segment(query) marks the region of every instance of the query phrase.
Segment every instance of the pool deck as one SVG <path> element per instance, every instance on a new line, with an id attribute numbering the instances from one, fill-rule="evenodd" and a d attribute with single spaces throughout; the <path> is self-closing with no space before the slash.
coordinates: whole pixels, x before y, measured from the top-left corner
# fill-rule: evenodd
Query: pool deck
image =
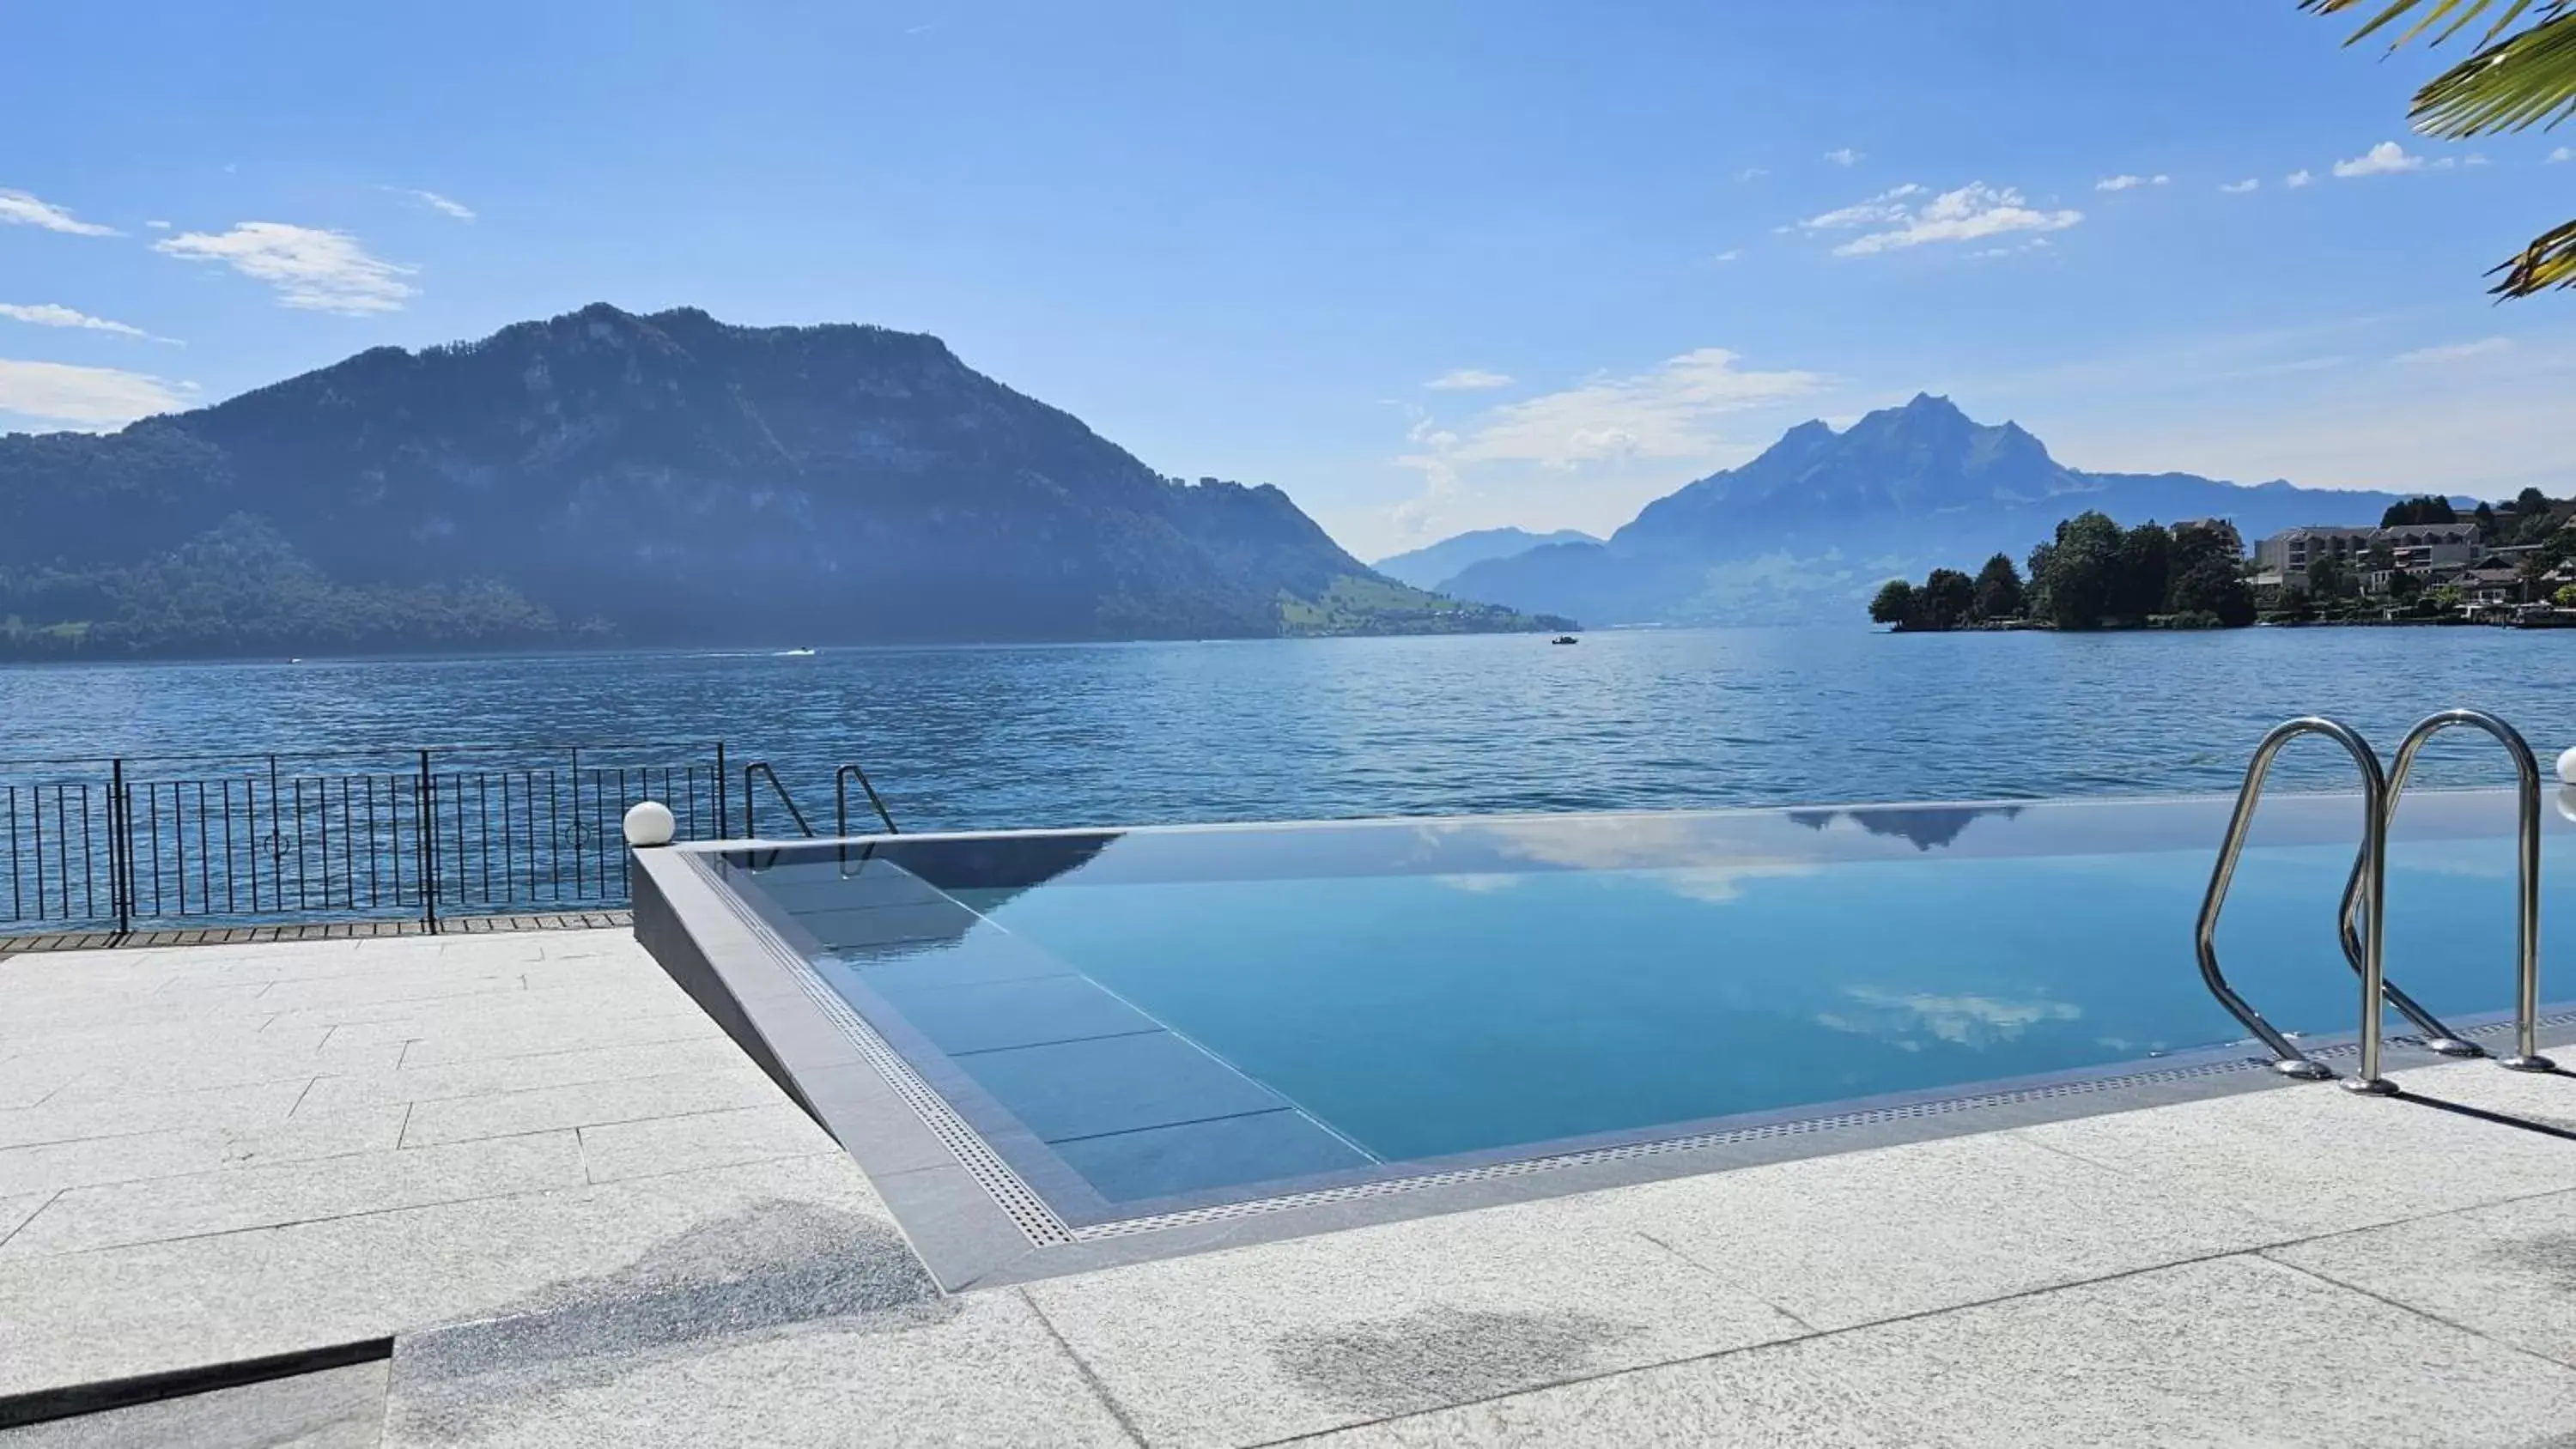
<path id="1" fill-rule="evenodd" d="M 938 1290 L 864 1176 L 620 930 L 592 930 L 0 955 L 0 1406 L 42 1391 L 390 1337 L 391 1359 L 1 1431 L 0 1445 L 145 1443 L 441 1446 L 784 1443 L 1398 1446 L 1462 1443 L 2536 1445 L 2576 1443 L 2576 1076 L 2522 1076 L 2479 1063 L 2410 1068 L 2393 1100 L 2306 1085 L 1855 1151 L 1222 1249 L 950 1295 Z"/>

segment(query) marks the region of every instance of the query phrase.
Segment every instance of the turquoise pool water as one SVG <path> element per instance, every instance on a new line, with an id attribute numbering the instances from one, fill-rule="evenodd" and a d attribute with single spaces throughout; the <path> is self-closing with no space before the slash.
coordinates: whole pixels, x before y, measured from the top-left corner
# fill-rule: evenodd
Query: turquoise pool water
<path id="1" fill-rule="evenodd" d="M 1463 1163 L 1696 1131 L 1730 1117 L 2127 1063 L 2241 1038 L 2198 980 L 2190 939 L 2226 802 L 2160 801 L 1543 817 L 938 838 L 727 856 L 726 877 L 1070 1221 L 1093 1221 Z M 2391 855 L 2389 973 L 2435 1012 L 2474 1015 L 2507 1008 L 2513 984 L 2511 800 L 2499 791 L 2410 794 Z M 2354 1030 L 2358 989 L 2333 940 L 2334 909 L 2357 839 L 2357 799 L 2300 795 L 2265 805 L 2218 940 L 2231 979 L 2272 1021 L 2295 1033 Z M 2572 894 L 2569 867 L 2548 849 L 2544 917 Z M 2565 956 L 2544 937 L 2544 989 Z"/>

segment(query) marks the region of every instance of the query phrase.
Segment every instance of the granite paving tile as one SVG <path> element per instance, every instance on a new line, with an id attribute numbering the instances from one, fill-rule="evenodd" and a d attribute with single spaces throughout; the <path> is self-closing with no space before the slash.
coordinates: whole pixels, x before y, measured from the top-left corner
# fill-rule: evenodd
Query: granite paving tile
<path id="1" fill-rule="evenodd" d="M 315 1162 L 244 1168 L 63 1191 L 0 1250 L 0 1255 L 24 1256 L 82 1251 L 465 1199 L 529 1192 L 584 1183 L 580 1144 L 572 1132 L 564 1131 L 429 1147 L 354 1154 Z"/>
<path id="2" fill-rule="evenodd" d="M 283 1122 L 311 1081 L 308 1077 L 197 1091 L 106 1098 L 70 1103 L 47 1102 L 35 1107 L 0 1112 L 0 1148 L 189 1127 L 247 1127 Z"/>
<path id="3" fill-rule="evenodd" d="M 548 1130 L 724 1110 L 783 1101 L 778 1089 L 755 1066 L 742 1062 L 723 1069 L 542 1087 L 414 1103 L 401 1139 L 406 1148 Z"/>
<path id="4" fill-rule="evenodd" d="M 1135 1443 L 1036 1315 L 1013 1294 L 993 1294 L 883 1308 L 760 1334 L 730 1334 L 640 1353 L 504 1363 L 472 1372 L 438 1360 L 470 1354 L 475 1328 L 459 1328 L 399 1350 L 387 1413 L 387 1449 L 562 1449 L 608 1443 L 645 1448 L 702 1449 L 709 1444 L 1125 1446 Z"/>
<path id="5" fill-rule="evenodd" d="M 575 1285 L 623 1282 L 659 1256 L 701 1263 L 696 1276 L 722 1278 L 782 1215 L 807 1222 L 820 1213 L 864 1236 L 891 1230 L 875 1195 L 845 1158 L 819 1155 L 544 1192 L 472 1200 L 72 1254 L 0 1257 L 0 1394 L 276 1353 L 422 1329 L 442 1322 L 523 1312 L 559 1300 Z"/>
<path id="6" fill-rule="evenodd" d="M 2126 1446 L 2259 1445 L 2290 1449 L 2393 1445 L 2420 1449 L 2552 1442 L 2576 1427 L 2576 1371 L 2254 1256 L 2238 1254 L 1847 1332 L 1818 1342 L 1817 1361 L 1910 1425 L 1927 1425 L 1970 1444 Z"/>
<path id="7" fill-rule="evenodd" d="M 574 1050 L 320 1076 L 295 1110 L 298 1114 L 396 1102 L 428 1103 L 455 1098 L 725 1070 L 747 1061 L 737 1046 L 720 1034 L 636 1045 Z"/>
<path id="8" fill-rule="evenodd" d="M 184 1446 L 188 1449 L 377 1449 L 383 1438 L 390 1363 L 381 1360 L 0 1431 L 0 1449 L 157 1449 L 161 1446 Z"/>
<path id="9" fill-rule="evenodd" d="M 0 1149 L 0 1194 L 34 1192 L 209 1172 L 224 1169 L 323 1158 L 394 1148 L 406 1113 L 400 1103 L 334 1113 L 302 1113 L 276 1123 L 246 1127 L 191 1127 Z"/>
<path id="10" fill-rule="evenodd" d="M 2107 1114 L 2015 1130 L 2019 1136 L 2139 1179 L 2154 1179 L 2181 1193 L 2316 1233 L 2340 1231 L 2576 1187 L 2576 1142 L 2446 1113 L 2398 1098 L 2359 1097 L 2320 1083 L 2140 1112 Z"/>
<path id="11" fill-rule="evenodd" d="M 580 1135 L 590 1178 L 598 1182 L 810 1154 L 839 1154 L 839 1146 L 801 1110 L 780 1098 L 764 1079 L 761 1084 L 770 1099 L 768 1105 L 582 1128 Z"/>
<path id="12" fill-rule="evenodd" d="M 1494 1397 L 1547 1384 L 1791 1337 L 1804 1331 L 1792 1319 L 1640 1236 L 1567 1211 L 1561 1203 L 1538 1203 L 1360 1229 L 1035 1283 L 1024 1290 L 1151 1444 L 1255 1443 Z"/>
<path id="13" fill-rule="evenodd" d="M 2276 1247 L 2269 1257 L 2562 1363 L 2576 1365 L 2576 1195 L 2559 1193 Z M 2475 1163 L 2461 1163 L 2458 1170 L 2475 1171 Z"/>
<path id="14" fill-rule="evenodd" d="M 1822 1329 L 1839 1328 L 2285 1240 L 2299 1231 L 2106 1170 L 2003 1134 L 1982 1134 L 1689 1177 L 1570 1200 L 1567 1208 L 1654 1238 L 1732 1283 Z"/>

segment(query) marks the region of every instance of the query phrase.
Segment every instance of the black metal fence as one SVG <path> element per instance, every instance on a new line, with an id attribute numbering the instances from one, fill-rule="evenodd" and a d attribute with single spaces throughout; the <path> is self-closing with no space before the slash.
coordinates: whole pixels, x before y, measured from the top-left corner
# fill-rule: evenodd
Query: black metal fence
<path id="1" fill-rule="evenodd" d="M 474 747 L 242 758 L 0 761 L 0 929 L 130 929 L 151 925 L 413 917 L 435 929 L 441 916 L 623 905 L 629 898 L 622 820 L 628 807 L 649 798 L 671 807 L 681 841 L 723 837 L 731 798 L 723 743 L 546 749 Z"/>

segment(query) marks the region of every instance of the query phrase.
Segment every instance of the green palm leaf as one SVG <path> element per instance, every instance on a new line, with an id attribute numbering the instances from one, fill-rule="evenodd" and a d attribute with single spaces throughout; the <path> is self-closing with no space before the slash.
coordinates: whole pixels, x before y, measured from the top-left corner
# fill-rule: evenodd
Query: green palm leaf
<path id="1" fill-rule="evenodd" d="M 2430 43 L 2438 46 L 2482 18 L 2487 21 L 2473 53 L 2419 90 L 2409 118 L 2420 133 L 2455 139 L 2540 125 L 2553 126 L 2576 115 L 2576 0 L 2301 0 L 2301 8 L 2330 16 L 2375 4 L 2381 7 L 2346 42 L 2358 43 L 2412 14 L 2415 22 L 2391 41 L 2393 51 L 2433 31 Z M 2494 270 L 2504 275 L 2495 292 L 2523 297 L 2550 287 L 2576 286 L 2576 221 L 2537 237 L 2523 251 Z M 2535 23 L 2510 35 L 2513 25 L 2529 16 Z"/>

